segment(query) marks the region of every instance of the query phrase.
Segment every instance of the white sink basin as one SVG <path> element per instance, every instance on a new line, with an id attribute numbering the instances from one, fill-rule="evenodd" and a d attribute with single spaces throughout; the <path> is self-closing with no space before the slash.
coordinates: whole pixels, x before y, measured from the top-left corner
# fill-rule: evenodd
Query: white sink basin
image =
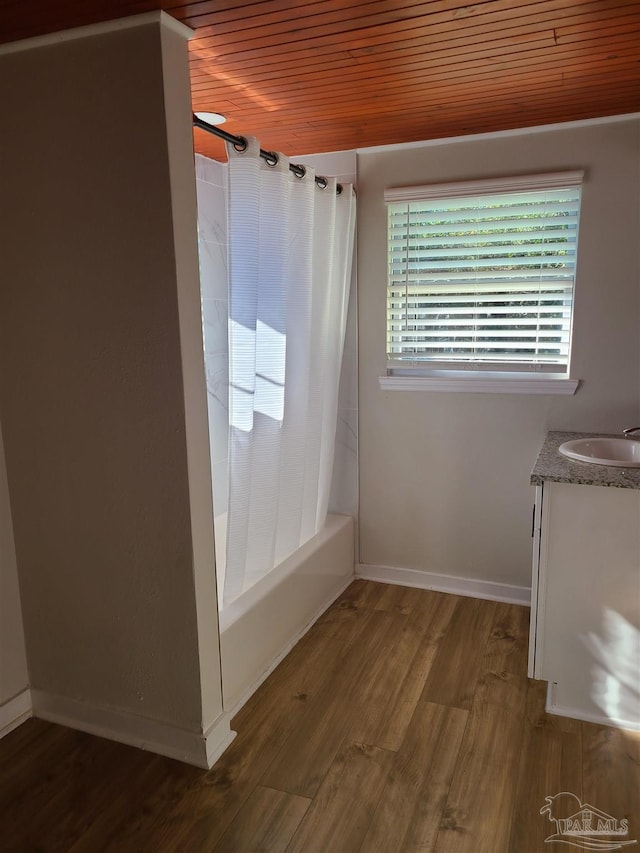
<path id="1" fill-rule="evenodd" d="M 580 461 L 595 464 L 619 467 L 640 467 L 640 440 L 617 438 L 596 437 L 572 440 L 564 443 L 559 447 L 559 452 L 569 458 Z"/>

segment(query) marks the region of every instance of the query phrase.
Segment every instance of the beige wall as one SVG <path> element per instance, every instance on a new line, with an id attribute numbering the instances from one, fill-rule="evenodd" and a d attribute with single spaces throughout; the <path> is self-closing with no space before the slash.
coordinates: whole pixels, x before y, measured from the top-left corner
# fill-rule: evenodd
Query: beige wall
<path id="1" fill-rule="evenodd" d="M 531 517 L 533 494 L 528 477 L 547 429 L 617 432 L 640 419 L 640 291 L 639 272 L 640 122 L 635 120 L 482 139 L 464 140 L 396 151 L 362 152 L 358 156 L 359 220 L 358 224 L 361 561 L 368 564 L 401 567 L 524 586 L 530 585 Z M 386 214 L 382 196 L 385 187 L 570 169 L 585 168 L 576 292 L 572 374 L 583 382 L 575 397 L 381 391 L 377 379 L 385 373 Z"/>
<path id="2" fill-rule="evenodd" d="M 4 218 L 0 304 L 0 401 L 32 688 L 42 693 L 145 718 L 199 733 L 221 712 L 210 484 L 197 265 L 195 190 L 191 139 L 186 40 L 154 23 L 0 56 L 0 102 L 5 122 L 0 180 Z"/>
<path id="3" fill-rule="evenodd" d="M 16 565 L 14 543 L 1 428 L 0 429 L 0 706 L 25 690 L 28 686 L 28 677 L 18 578 Z"/>

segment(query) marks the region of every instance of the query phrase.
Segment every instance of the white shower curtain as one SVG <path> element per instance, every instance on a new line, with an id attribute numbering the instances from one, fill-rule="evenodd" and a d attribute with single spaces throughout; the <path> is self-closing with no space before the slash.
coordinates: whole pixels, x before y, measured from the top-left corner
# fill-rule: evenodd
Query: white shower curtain
<path id="1" fill-rule="evenodd" d="M 339 379 L 344 340 L 355 225 L 355 196 L 349 184 L 337 195 L 335 179 L 328 179 L 326 189 L 317 187 L 312 168 L 300 179 L 289 170 L 287 157 L 280 155 L 277 165 L 269 166 L 259 155 L 259 142 L 249 137 L 247 150 L 239 153 L 229 144 L 228 179 L 230 419 L 229 502 L 224 604 L 228 604 L 323 527 L 328 507 L 336 428 Z"/>

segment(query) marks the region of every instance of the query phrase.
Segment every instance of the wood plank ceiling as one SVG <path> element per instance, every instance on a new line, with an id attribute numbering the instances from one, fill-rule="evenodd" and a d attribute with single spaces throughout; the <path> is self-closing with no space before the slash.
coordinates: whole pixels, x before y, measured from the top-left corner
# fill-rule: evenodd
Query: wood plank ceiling
<path id="1" fill-rule="evenodd" d="M 230 133 L 257 135 L 263 146 L 292 155 L 447 137 L 640 111 L 640 0 L 483 0 L 473 3 L 463 0 L 258 0 L 58 0 L 0 0 L 0 43 L 159 8 L 196 30 L 189 47 L 193 108 L 225 113 Z M 197 151 L 219 159 L 224 158 L 222 143 L 204 132 L 193 132 Z"/>

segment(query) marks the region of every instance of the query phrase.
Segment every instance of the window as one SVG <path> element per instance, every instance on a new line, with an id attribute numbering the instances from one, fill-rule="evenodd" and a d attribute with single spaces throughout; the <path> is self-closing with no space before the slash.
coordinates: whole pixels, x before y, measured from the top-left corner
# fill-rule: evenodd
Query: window
<path id="1" fill-rule="evenodd" d="M 507 179 L 387 190 L 388 228 L 387 353 L 390 375 L 433 375 L 433 371 L 489 371 L 495 379 L 496 374 L 552 373 L 555 378 L 568 377 L 582 172 L 567 172 Z"/>

